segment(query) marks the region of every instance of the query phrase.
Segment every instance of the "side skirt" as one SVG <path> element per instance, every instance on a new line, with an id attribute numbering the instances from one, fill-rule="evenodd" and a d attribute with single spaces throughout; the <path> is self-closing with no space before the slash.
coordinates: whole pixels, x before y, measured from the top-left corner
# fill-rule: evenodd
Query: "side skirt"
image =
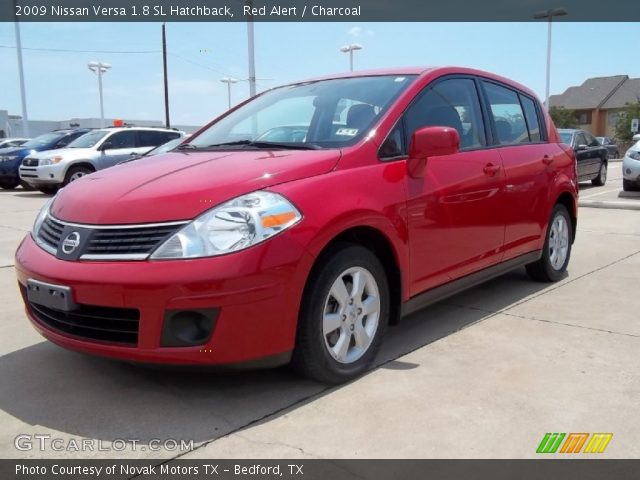
<path id="1" fill-rule="evenodd" d="M 419 294 L 404 302 L 401 308 L 401 318 L 432 304 L 494 278 L 502 275 L 512 270 L 536 261 L 540 259 L 542 255 L 542 251 L 538 250 L 514 258 L 442 285 Z"/>

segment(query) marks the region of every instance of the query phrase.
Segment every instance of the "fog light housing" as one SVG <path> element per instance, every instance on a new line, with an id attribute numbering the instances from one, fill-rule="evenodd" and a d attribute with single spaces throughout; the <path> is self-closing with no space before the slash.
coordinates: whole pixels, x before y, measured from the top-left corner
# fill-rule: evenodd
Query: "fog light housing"
<path id="1" fill-rule="evenodd" d="M 161 342 L 161 347 L 181 347 L 202 345 L 207 343 L 211 338 L 219 312 L 218 308 L 213 309 L 189 310 L 168 310 L 165 312 Z"/>

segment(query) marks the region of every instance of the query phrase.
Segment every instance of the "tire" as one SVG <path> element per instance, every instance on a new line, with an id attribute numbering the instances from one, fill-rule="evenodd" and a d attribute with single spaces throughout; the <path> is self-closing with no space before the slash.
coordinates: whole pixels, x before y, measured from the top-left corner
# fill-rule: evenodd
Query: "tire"
<path id="1" fill-rule="evenodd" d="M 14 181 L 10 180 L 11 181 L 6 181 L 0 182 L 0 188 L 7 190 L 12 190 L 16 188 L 19 184 L 19 180 Z"/>
<path id="2" fill-rule="evenodd" d="M 607 178 L 607 162 L 603 161 L 601 163 L 600 170 L 598 174 L 598 176 L 593 179 L 592 180 L 592 184 L 595 186 L 604 186 L 606 182 Z"/>
<path id="3" fill-rule="evenodd" d="M 620 156 L 619 151 L 615 151 L 614 154 L 613 158 L 616 159 L 618 159 Z"/>
<path id="4" fill-rule="evenodd" d="M 527 272 L 532 279 L 543 282 L 555 282 L 563 278 L 567 268 L 571 254 L 573 233 L 572 228 L 572 222 L 568 212 L 565 206 L 557 203 L 554 207 L 548 224 L 545 241 L 541 258 L 537 261 L 526 266 Z M 558 229 L 558 223 L 562 223 L 566 230 Z M 564 260 L 560 262 L 561 258 L 556 257 L 557 254 L 564 255 Z M 556 243 L 560 240 L 560 244 Z"/>
<path id="5" fill-rule="evenodd" d="M 82 166 L 76 167 L 71 167 L 67 172 L 62 186 L 65 186 L 83 176 L 93 173 L 93 170 Z"/>
<path id="6" fill-rule="evenodd" d="M 634 191 L 638 191 L 640 190 L 640 186 L 638 183 L 625 179 L 623 179 L 623 190 L 632 192 Z"/>
<path id="7" fill-rule="evenodd" d="M 36 188 L 26 182 L 21 180 L 20 182 L 20 186 L 25 190 L 28 191 L 32 191 Z"/>
<path id="8" fill-rule="evenodd" d="M 339 384 L 350 380 L 364 373 L 371 365 L 378 351 L 389 319 L 390 297 L 387 278 L 380 260 L 369 250 L 361 246 L 344 243 L 330 249 L 320 257 L 311 273 L 303 295 L 292 363 L 294 369 L 307 377 L 329 384 Z M 353 284 L 356 274 L 362 283 L 361 294 L 352 295 Z M 373 313 L 366 315 L 367 304 Z M 328 330 L 335 325 L 335 330 Z"/>
<path id="9" fill-rule="evenodd" d="M 59 187 L 55 185 L 45 185 L 38 187 L 38 190 L 43 193 L 48 195 L 52 195 L 56 193 L 59 189 Z"/>

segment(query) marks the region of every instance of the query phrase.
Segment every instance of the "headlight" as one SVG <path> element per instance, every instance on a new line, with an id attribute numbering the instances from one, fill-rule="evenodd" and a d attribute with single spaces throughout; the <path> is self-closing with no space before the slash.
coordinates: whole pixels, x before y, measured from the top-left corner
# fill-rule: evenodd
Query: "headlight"
<path id="1" fill-rule="evenodd" d="M 635 160 L 640 160 L 640 151 L 634 151 L 630 150 L 627 152 L 627 156 Z"/>
<path id="2" fill-rule="evenodd" d="M 169 238 L 151 255 L 151 259 L 171 259 L 209 257 L 239 251 L 262 242 L 299 222 L 303 216 L 289 201 L 279 194 L 262 191 L 257 191 L 237 198 L 213 208 L 198 217 Z"/>
<path id="3" fill-rule="evenodd" d="M 65 158 L 62 156 L 53 156 L 55 157 L 41 159 L 39 162 L 39 165 L 48 165 L 57 164 Z"/>
<path id="4" fill-rule="evenodd" d="M 55 197 L 50 198 L 43 206 L 37 216 L 34 222 L 32 230 L 32 234 L 33 238 L 37 240 L 38 235 L 39 231 L 47 216 L 49 212 L 49 209 L 55 198 Z"/>

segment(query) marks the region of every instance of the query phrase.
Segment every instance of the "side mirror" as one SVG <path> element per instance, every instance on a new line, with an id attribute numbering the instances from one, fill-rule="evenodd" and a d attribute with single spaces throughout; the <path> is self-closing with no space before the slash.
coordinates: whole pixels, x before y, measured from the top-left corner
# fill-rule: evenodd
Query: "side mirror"
<path id="1" fill-rule="evenodd" d="M 589 147 L 585 144 L 581 144 L 575 147 L 576 152 L 577 151 L 582 151 L 587 149 Z"/>
<path id="2" fill-rule="evenodd" d="M 101 151 L 104 151 L 115 148 L 111 142 L 107 141 L 102 144 L 100 148 Z"/>
<path id="3" fill-rule="evenodd" d="M 420 178 L 424 176 L 424 171 L 426 164 L 427 158 L 431 157 L 455 154 L 459 151 L 460 141 L 459 133 L 454 127 L 434 126 L 420 128 L 413 133 L 409 149 L 409 157 L 407 162 L 408 172 L 411 177 L 416 178 Z"/>

